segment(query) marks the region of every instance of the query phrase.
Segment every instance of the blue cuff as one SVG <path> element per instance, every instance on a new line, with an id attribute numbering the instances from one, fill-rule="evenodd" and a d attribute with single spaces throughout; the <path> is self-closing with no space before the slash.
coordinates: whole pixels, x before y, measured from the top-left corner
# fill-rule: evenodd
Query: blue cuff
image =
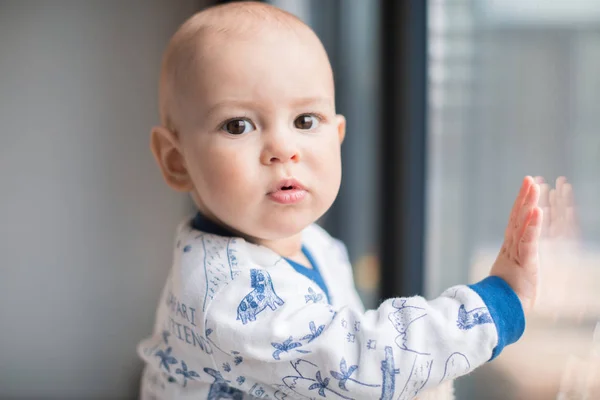
<path id="1" fill-rule="evenodd" d="M 521 302 L 514 291 L 502 278 L 494 276 L 490 276 L 477 283 L 468 286 L 480 296 L 486 305 L 496 326 L 498 337 L 498 342 L 492 353 L 491 361 L 500 354 L 504 347 L 517 341 L 522 335 L 525 329 L 525 318 Z"/>

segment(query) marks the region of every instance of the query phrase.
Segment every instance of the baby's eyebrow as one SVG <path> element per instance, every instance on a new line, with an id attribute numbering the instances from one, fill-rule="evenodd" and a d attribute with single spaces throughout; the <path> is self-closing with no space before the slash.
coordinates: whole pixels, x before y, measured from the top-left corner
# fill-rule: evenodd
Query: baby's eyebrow
<path id="1" fill-rule="evenodd" d="M 307 97 L 295 99 L 290 104 L 297 107 L 315 105 L 322 105 L 330 107 L 334 105 L 333 99 L 326 97 L 316 96 L 318 97 Z"/>
<path id="2" fill-rule="evenodd" d="M 209 117 L 218 111 L 223 108 L 227 109 L 233 107 L 247 109 L 252 109 L 262 107 L 260 102 L 240 100 L 224 100 L 226 101 L 221 101 L 209 107 L 206 113 L 206 117 Z M 291 99 L 289 102 L 289 106 L 295 108 L 300 107 L 317 106 L 334 107 L 333 99 L 323 96 L 316 96 L 314 97 L 306 97 Z"/>
<path id="3" fill-rule="evenodd" d="M 210 116 L 218 111 L 223 108 L 225 109 L 234 107 L 248 109 L 256 107 L 256 103 L 251 101 L 227 100 L 221 101 L 209 107 L 206 113 L 206 117 L 210 117 Z"/>

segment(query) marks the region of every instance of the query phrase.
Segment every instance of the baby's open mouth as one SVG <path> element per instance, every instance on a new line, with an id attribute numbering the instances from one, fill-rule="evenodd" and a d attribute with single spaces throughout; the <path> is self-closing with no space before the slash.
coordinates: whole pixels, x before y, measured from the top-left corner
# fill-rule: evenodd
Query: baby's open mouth
<path id="1" fill-rule="evenodd" d="M 293 178 L 287 178 L 281 180 L 275 184 L 270 188 L 269 193 L 279 192 L 286 191 L 284 192 L 295 191 L 306 191 L 305 187 L 297 180 Z"/>
<path id="2" fill-rule="evenodd" d="M 307 191 L 302 184 L 293 178 L 289 178 L 282 180 L 272 187 L 271 191 L 267 193 L 270 198 L 276 202 L 282 204 L 293 204 L 301 202 L 307 194 Z"/>

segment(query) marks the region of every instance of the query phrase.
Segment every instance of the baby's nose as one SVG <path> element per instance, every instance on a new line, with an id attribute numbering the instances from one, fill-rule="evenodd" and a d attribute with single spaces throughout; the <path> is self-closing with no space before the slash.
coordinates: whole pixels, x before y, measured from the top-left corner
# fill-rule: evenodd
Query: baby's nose
<path id="1" fill-rule="evenodd" d="M 284 163 L 291 161 L 297 163 L 300 159 L 298 148 L 292 139 L 283 135 L 277 135 L 277 138 L 272 138 L 266 144 L 261 157 L 261 161 L 265 164 Z"/>

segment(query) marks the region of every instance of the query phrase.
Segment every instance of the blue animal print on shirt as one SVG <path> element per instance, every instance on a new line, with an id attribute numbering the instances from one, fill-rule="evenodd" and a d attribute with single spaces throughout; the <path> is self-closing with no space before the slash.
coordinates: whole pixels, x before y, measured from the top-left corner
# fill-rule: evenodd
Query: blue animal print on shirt
<path id="1" fill-rule="evenodd" d="M 225 380 L 222 376 L 220 372 L 215 370 L 211 368 L 204 368 L 204 372 L 213 377 L 214 381 L 211 385 L 207 398 L 207 400 L 234 399 L 232 400 L 243 400 L 244 395 L 243 392 L 229 385 L 229 381 Z"/>
<path id="2" fill-rule="evenodd" d="M 427 315 L 424 309 L 419 307 L 407 305 L 407 300 L 400 300 L 400 305 L 396 305 L 396 298 L 392 303 L 392 306 L 397 310 L 389 314 L 388 318 L 392 323 L 392 324 L 399 334 L 397 337 L 395 342 L 400 349 L 418 354 L 430 355 L 422 349 L 408 348 L 409 330 L 413 324 Z"/>
<path id="3" fill-rule="evenodd" d="M 470 311 L 467 311 L 463 303 L 459 308 L 458 312 L 457 325 L 459 329 L 463 330 L 467 330 L 471 329 L 476 326 L 489 323 L 494 323 L 486 307 L 476 308 Z"/>
<path id="4" fill-rule="evenodd" d="M 267 307 L 274 311 L 280 306 L 284 304 L 283 300 L 276 295 L 271 278 L 267 271 L 255 269 L 251 269 L 251 286 L 253 290 L 245 296 L 238 306 L 236 320 L 240 320 L 244 325 L 250 321 L 255 321 L 257 316 Z"/>

